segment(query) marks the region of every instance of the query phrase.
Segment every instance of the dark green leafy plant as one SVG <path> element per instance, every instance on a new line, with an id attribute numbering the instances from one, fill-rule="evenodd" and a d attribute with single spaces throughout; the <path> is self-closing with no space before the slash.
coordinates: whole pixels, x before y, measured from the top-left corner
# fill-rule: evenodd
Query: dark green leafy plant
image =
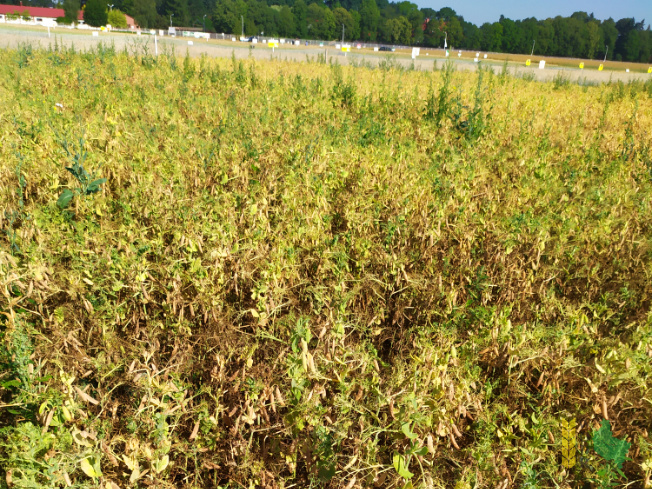
<path id="1" fill-rule="evenodd" d="M 73 189 L 65 189 L 58 198 L 57 205 L 62 209 L 67 208 L 70 204 L 74 197 L 81 195 L 86 196 L 96 193 L 100 190 L 100 186 L 106 182 L 106 178 L 95 179 L 96 175 L 88 173 L 83 164 L 87 157 L 87 152 L 83 149 L 84 145 L 84 139 L 80 138 L 79 150 L 72 152 L 69 147 L 67 141 L 62 141 L 61 144 L 68 156 L 73 159 L 73 165 L 65 168 L 75 177 L 78 183 L 78 187 Z"/>
<path id="2" fill-rule="evenodd" d="M 326 482 L 332 479 L 336 473 L 336 465 L 337 459 L 333 449 L 335 445 L 332 431 L 323 426 L 319 426 L 315 429 L 314 436 L 314 453 L 317 459 L 316 463 L 317 477 L 320 481 Z"/>
<path id="3" fill-rule="evenodd" d="M 448 60 L 444 65 L 442 73 L 442 84 L 435 103 L 434 95 L 429 103 L 429 107 L 425 116 L 432 119 L 438 127 L 442 125 L 444 119 L 449 113 L 451 109 L 451 86 L 454 69 L 454 65 Z"/>
<path id="4" fill-rule="evenodd" d="M 33 350 L 32 344 L 29 335 L 20 322 L 18 327 L 8 329 L 4 332 L 0 333 L 0 367 L 7 375 L 1 385 L 5 388 L 9 388 L 20 387 L 26 391 L 31 390 L 29 379 L 30 379 L 30 365 L 32 362 L 29 358 Z"/>
<path id="5" fill-rule="evenodd" d="M 602 457 L 606 460 L 612 462 L 617 468 L 620 474 L 622 469 L 622 465 L 624 461 L 629 460 L 626 456 L 631 445 L 629 442 L 613 437 L 610 424 L 608 420 L 603 420 L 600 429 L 593 432 L 593 442 L 594 450 Z"/>

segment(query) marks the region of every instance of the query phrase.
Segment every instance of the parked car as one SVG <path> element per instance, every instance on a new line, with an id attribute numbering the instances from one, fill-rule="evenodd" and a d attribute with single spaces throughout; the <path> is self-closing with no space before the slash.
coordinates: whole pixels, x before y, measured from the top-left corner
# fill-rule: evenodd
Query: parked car
<path id="1" fill-rule="evenodd" d="M 381 46 L 380 48 L 379 46 L 379 51 L 389 51 L 394 52 L 395 50 L 395 48 L 386 46 Z"/>

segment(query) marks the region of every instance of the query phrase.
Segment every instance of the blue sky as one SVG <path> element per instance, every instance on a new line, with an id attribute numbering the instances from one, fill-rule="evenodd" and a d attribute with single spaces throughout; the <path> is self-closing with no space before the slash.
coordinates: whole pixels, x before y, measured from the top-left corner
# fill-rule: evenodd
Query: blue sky
<path id="1" fill-rule="evenodd" d="M 494 22 L 499 20 L 501 14 L 514 20 L 530 17 L 542 19 L 559 15 L 568 16 L 577 11 L 593 12 L 596 18 L 603 20 L 611 17 L 615 20 L 625 17 L 633 17 L 638 21 L 645 19 L 646 26 L 652 22 L 652 0 L 505 0 L 412 0 L 422 8 L 429 7 L 438 10 L 445 6 L 451 7 L 466 20 L 472 22 L 478 26 L 485 22 Z"/>

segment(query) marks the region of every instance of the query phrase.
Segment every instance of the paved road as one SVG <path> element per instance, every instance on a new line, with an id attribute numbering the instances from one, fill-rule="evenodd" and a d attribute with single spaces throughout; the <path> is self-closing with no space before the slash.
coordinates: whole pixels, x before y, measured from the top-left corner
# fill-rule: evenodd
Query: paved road
<path id="1" fill-rule="evenodd" d="M 283 45 L 272 53 L 272 49 L 264 45 L 254 45 L 238 42 L 192 39 L 193 45 L 189 45 L 187 38 L 166 38 L 157 38 L 158 53 L 173 52 L 182 56 L 187 52 L 192 56 L 206 55 L 216 57 L 227 57 L 265 59 L 274 58 L 284 60 L 305 61 L 309 58 L 315 61 L 319 55 L 325 55 L 330 62 L 336 60 L 343 65 L 364 63 L 373 67 L 390 60 L 406 67 L 411 66 L 413 62 L 408 55 L 394 54 L 384 55 L 370 51 L 360 51 L 354 50 L 346 56 L 332 47 L 295 46 Z M 54 45 L 55 41 L 60 45 L 73 46 L 77 49 L 85 50 L 96 46 L 100 42 L 114 45 L 117 50 L 125 50 L 135 54 L 154 53 L 155 49 L 153 36 L 147 35 L 137 36 L 133 34 L 111 33 L 101 33 L 96 37 L 89 31 L 72 30 L 65 28 L 51 29 L 50 38 L 46 28 L 38 27 L 21 27 L 0 24 L 0 47 L 16 47 L 25 43 L 46 48 Z M 638 79 L 643 80 L 652 79 L 652 74 L 628 73 L 621 71 L 609 71 L 583 70 L 571 68 L 547 67 L 543 70 L 510 63 L 508 70 L 513 74 L 522 75 L 529 73 L 536 79 L 544 81 L 553 80 L 560 72 L 572 82 L 600 83 L 619 80 L 626 82 Z M 429 57 L 421 55 L 414 62 L 414 68 L 421 70 L 432 70 L 435 60 L 439 67 L 443 66 L 444 58 Z M 470 60 L 451 59 L 459 71 L 475 71 L 479 65 Z M 483 66 L 490 66 L 497 73 L 503 69 L 503 61 L 482 61 Z"/>

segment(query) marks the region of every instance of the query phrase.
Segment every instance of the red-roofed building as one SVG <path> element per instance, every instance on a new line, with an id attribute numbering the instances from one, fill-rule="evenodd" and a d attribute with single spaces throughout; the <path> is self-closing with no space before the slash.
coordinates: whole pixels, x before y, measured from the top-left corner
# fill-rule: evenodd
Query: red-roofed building
<path id="1" fill-rule="evenodd" d="M 66 16 L 64 10 L 57 8 L 33 7 L 18 5 L 6 5 L 0 4 L 0 22 L 11 22 L 37 24 L 55 27 L 57 24 L 55 19 Z M 134 19 L 130 16 L 126 15 L 126 20 L 129 27 L 133 29 L 138 27 Z M 78 11 L 78 21 L 83 24 L 83 10 Z"/>
<path id="2" fill-rule="evenodd" d="M 0 5 L 0 22 L 22 22 L 27 21 L 38 24 L 56 26 L 56 18 L 65 16 L 64 10 L 60 9 L 40 7 L 32 7 L 17 5 Z M 82 15 L 80 11 L 80 16 Z"/>

